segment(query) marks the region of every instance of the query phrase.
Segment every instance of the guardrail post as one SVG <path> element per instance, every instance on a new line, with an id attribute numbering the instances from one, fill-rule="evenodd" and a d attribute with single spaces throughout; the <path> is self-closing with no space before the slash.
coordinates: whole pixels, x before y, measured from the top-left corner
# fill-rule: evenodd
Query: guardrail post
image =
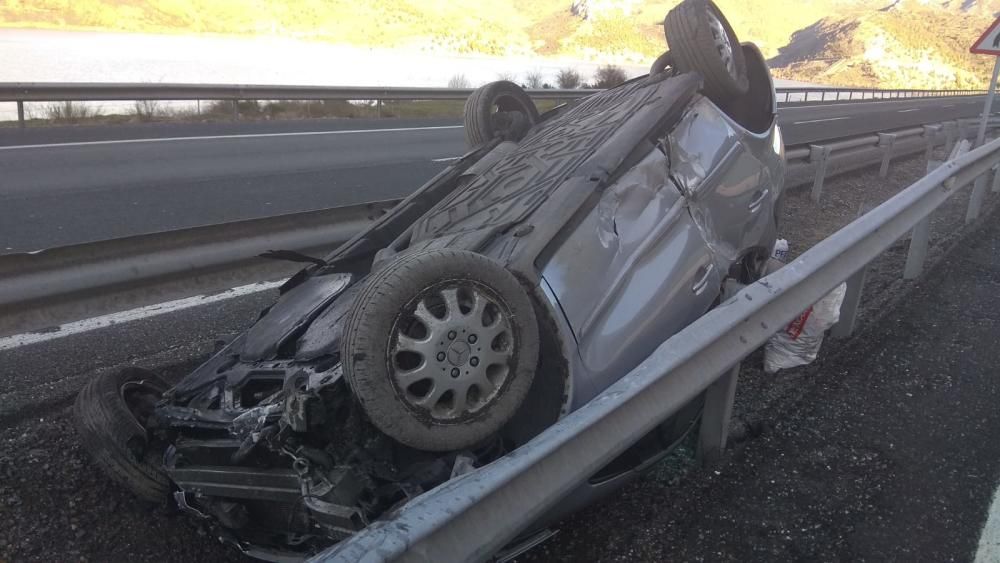
<path id="1" fill-rule="evenodd" d="M 957 143 L 949 155 L 947 159 L 949 161 L 953 160 L 966 153 L 970 149 L 971 143 L 967 140 L 962 140 L 961 142 Z M 944 184 L 945 189 L 950 191 L 951 190 L 956 189 L 956 185 L 957 178 L 953 177 L 946 180 Z M 961 185 L 957 187 L 962 187 Z"/>
<path id="2" fill-rule="evenodd" d="M 1000 193 L 1000 163 L 992 167 L 993 178 L 992 182 L 992 186 L 991 193 Z"/>
<path id="3" fill-rule="evenodd" d="M 927 253 L 930 229 L 930 215 L 923 219 L 914 227 L 909 244 L 908 252 L 903 274 L 903 279 L 909 280 L 917 278 L 922 272 Z"/>
<path id="4" fill-rule="evenodd" d="M 238 122 L 239 118 L 239 109 L 238 104 L 239 100 L 235 99 L 232 102 L 233 120 Z"/>
<path id="5" fill-rule="evenodd" d="M 831 329 L 831 335 L 836 338 L 847 338 L 852 335 L 857 320 L 858 310 L 868 270 L 868 263 L 846 280 L 847 285 L 844 300 L 841 306 L 839 322 Z"/>
<path id="6" fill-rule="evenodd" d="M 17 100 L 17 106 L 18 124 L 19 128 L 24 129 L 26 125 L 25 121 L 24 108 L 24 104 L 23 100 Z"/>
<path id="7" fill-rule="evenodd" d="M 860 302 L 867 275 L 869 264 L 866 264 L 846 280 L 846 288 L 844 300 L 841 306 L 838 323 L 831 328 L 831 335 L 836 338 L 847 338 L 852 335 L 856 324 Z M 867 205 L 863 203 L 858 210 L 857 217 L 860 217 L 872 209 L 874 205 Z"/>
<path id="8" fill-rule="evenodd" d="M 382 100 L 377 98 L 376 102 L 377 118 L 381 118 L 382 114 Z"/>
<path id="9" fill-rule="evenodd" d="M 892 150 L 896 140 L 897 134 L 878 133 L 878 146 L 883 148 L 883 157 L 879 173 L 879 177 L 884 178 L 887 176 L 892 155 Z"/>
<path id="10" fill-rule="evenodd" d="M 929 163 L 932 158 L 937 138 L 937 134 L 941 131 L 941 125 L 923 125 L 924 134 L 927 144 L 925 158 Z"/>
<path id="11" fill-rule="evenodd" d="M 988 179 L 985 172 L 977 177 L 974 182 L 974 186 L 970 196 L 967 212 L 965 219 L 966 224 L 972 223 L 978 218 L 983 201 L 985 197 Z"/>
<path id="12" fill-rule="evenodd" d="M 911 235 L 903 275 L 903 279 L 907 280 L 916 279 L 922 272 L 926 258 L 928 247 L 930 228 L 931 215 L 927 215 L 913 229 Z M 928 161 L 926 171 L 929 174 L 940 166 L 943 162 L 934 160 Z"/>
<path id="13" fill-rule="evenodd" d="M 810 152 L 809 161 L 816 164 L 816 169 L 814 182 L 811 194 L 811 198 L 814 203 L 819 203 L 820 199 L 829 158 L 832 149 L 828 146 L 810 145 Z"/>
<path id="14" fill-rule="evenodd" d="M 699 431 L 698 458 L 704 466 L 718 461 L 721 457 L 727 442 L 732 411 L 740 368 L 738 363 L 725 374 L 709 386 L 705 393 L 705 403 Z"/>
<path id="15" fill-rule="evenodd" d="M 956 139 L 955 130 L 957 126 L 957 122 L 945 122 L 944 127 L 946 136 L 945 153 L 951 153 L 954 147 Z"/>

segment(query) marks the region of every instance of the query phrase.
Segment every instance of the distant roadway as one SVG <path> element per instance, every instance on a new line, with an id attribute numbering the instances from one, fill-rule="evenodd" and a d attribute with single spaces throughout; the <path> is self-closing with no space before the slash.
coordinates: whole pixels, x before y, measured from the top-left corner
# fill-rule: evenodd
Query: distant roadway
<path id="1" fill-rule="evenodd" d="M 405 196 L 465 150 L 463 133 L 457 119 L 338 119 L 270 122 L 155 124 L 30 128 L 24 131 L 0 127 L 0 254 L 243 219 Z M 778 115 L 788 145 L 792 145 L 979 115 L 983 97 L 948 98 L 783 107 Z"/>

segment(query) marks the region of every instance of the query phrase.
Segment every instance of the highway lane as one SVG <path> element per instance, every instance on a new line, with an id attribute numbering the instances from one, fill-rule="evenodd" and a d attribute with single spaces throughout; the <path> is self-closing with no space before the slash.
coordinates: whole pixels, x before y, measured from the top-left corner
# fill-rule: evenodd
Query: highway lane
<path id="1" fill-rule="evenodd" d="M 446 164 L 442 161 L 465 151 L 462 132 L 455 120 L 320 120 L 276 122 L 168 124 L 0 130 L 0 254 L 137 234 L 405 196 Z M 779 118 L 789 145 L 977 115 L 983 99 L 970 97 L 782 107 Z"/>

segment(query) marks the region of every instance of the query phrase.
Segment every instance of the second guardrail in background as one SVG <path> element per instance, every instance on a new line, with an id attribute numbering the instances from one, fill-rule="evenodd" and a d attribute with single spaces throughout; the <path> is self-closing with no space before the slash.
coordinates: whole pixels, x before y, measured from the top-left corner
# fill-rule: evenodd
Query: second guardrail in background
<path id="1" fill-rule="evenodd" d="M 152 100 L 226 100 L 232 102 L 233 118 L 238 120 L 239 114 L 238 102 L 242 100 L 370 100 L 376 102 L 376 110 L 380 114 L 382 102 L 388 100 L 416 101 L 421 100 L 465 100 L 474 89 L 464 88 L 431 88 L 253 85 L 187 84 L 150 83 L 0 83 L 0 102 L 16 102 L 19 126 L 25 127 L 25 102 Z M 975 90 L 928 90 L 866 89 L 831 87 L 789 87 L 777 89 L 778 104 L 791 104 L 815 101 L 843 102 L 982 95 L 987 92 Z M 528 93 L 535 99 L 569 100 L 589 95 L 599 91 L 584 89 L 529 89 Z"/>

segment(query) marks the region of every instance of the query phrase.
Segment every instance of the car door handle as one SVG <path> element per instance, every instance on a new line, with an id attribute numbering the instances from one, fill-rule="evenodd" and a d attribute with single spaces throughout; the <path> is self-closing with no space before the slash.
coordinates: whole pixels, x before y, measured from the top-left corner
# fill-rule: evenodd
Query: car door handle
<path id="1" fill-rule="evenodd" d="M 748 207 L 752 212 L 756 212 L 760 207 L 764 200 L 769 194 L 769 189 L 763 189 L 756 192 L 754 199 L 749 203 Z"/>
<path id="2" fill-rule="evenodd" d="M 704 272 L 692 286 L 692 290 L 696 295 L 700 295 L 707 287 L 712 273 L 713 273 L 715 266 L 711 263 L 698 269 Z"/>

